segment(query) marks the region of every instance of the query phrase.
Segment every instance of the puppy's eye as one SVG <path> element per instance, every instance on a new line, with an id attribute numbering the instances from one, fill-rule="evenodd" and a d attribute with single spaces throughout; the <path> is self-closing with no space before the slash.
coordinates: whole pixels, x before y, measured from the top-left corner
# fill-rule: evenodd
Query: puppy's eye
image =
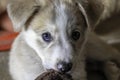
<path id="1" fill-rule="evenodd" d="M 42 34 L 42 37 L 44 41 L 49 43 L 49 41 L 50 43 L 53 39 L 50 33 L 48 32 L 46 32 Z"/>
<path id="2" fill-rule="evenodd" d="M 80 38 L 80 32 L 78 30 L 74 30 L 71 35 L 72 39 L 76 41 Z"/>

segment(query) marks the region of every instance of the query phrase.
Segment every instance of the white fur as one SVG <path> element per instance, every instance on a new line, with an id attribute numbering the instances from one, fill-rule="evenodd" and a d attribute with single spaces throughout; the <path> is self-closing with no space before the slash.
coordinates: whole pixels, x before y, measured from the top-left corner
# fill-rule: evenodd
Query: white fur
<path id="1" fill-rule="evenodd" d="M 43 67 L 42 68 L 41 60 L 37 55 L 32 48 L 28 47 L 28 46 L 25 42 L 24 38 L 23 37 L 22 38 L 23 34 L 20 34 L 15 41 L 13 45 L 13 46 L 18 45 L 18 46 L 12 48 L 10 55 L 9 64 L 10 72 L 13 78 L 13 80 L 34 80 L 37 76 L 45 71 Z M 17 48 L 17 53 L 16 51 Z M 24 43 L 26 44 L 23 44 Z"/>
<path id="2" fill-rule="evenodd" d="M 59 13 L 59 14 L 56 21 L 57 24 L 56 25 L 54 24 L 50 23 L 46 23 L 46 27 L 52 28 L 52 31 L 50 32 L 53 32 L 55 36 L 54 39 L 58 39 L 57 40 L 56 42 L 52 42 L 43 49 L 41 51 L 41 48 L 37 42 L 36 42 L 38 38 L 38 40 L 42 40 L 40 35 L 40 37 L 38 37 L 38 36 L 30 27 L 29 30 L 25 31 L 24 34 L 25 34 L 24 36 L 25 40 L 29 46 L 31 46 L 36 52 L 42 60 L 43 62 L 44 67 L 48 69 L 53 69 L 57 70 L 56 68 L 56 64 L 60 61 L 70 62 L 68 61 L 72 59 L 72 51 L 71 46 L 68 42 L 66 33 L 65 30 L 66 32 L 66 27 L 64 26 L 67 26 L 67 16 L 64 12 L 66 11 L 64 11 L 65 9 L 65 5 L 60 5 L 59 9 L 57 9 Z M 55 33 L 55 29 L 57 29 L 53 27 L 57 26 L 57 28 L 59 32 Z M 47 50 L 52 49 L 52 50 L 49 54 L 49 51 Z M 50 59 L 47 58 L 50 57 Z M 42 55 L 45 54 L 47 55 Z M 51 58 L 50 56 L 51 53 Z M 53 46 L 55 47 L 52 47 Z"/>

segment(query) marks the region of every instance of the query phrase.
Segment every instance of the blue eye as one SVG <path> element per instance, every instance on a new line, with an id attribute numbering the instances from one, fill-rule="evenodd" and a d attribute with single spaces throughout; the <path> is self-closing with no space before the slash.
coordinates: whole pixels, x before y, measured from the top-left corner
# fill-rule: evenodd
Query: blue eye
<path id="1" fill-rule="evenodd" d="M 44 41 L 49 43 L 49 41 L 50 43 L 53 39 L 50 33 L 48 32 L 45 33 L 44 34 L 43 32 L 42 37 Z"/>

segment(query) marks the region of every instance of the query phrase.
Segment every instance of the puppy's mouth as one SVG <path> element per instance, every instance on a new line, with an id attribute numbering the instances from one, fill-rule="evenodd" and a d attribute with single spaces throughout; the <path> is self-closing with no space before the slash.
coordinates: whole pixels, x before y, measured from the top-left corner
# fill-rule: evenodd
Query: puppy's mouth
<path id="1" fill-rule="evenodd" d="M 35 80 L 73 80 L 72 76 L 68 74 L 64 74 L 54 70 L 51 69 L 46 72 L 37 77 Z"/>
<path id="2" fill-rule="evenodd" d="M 60 74 L 66 75 L 67 76 L 72 77 L 71 72 L 71 71 L 65 73 L 52 69 L 46 69 L 47 72 L 52 71 L 54 71 Z"/>
<path id="3" fill-rule="evenodd" d="M 55 72 L 59 74 L 64 75 L 70 78 L 72 78 L 72 76 L 70 71 L 66 73 L 61 72 L 51 69 L 47 69 L 47 72 Z"/>

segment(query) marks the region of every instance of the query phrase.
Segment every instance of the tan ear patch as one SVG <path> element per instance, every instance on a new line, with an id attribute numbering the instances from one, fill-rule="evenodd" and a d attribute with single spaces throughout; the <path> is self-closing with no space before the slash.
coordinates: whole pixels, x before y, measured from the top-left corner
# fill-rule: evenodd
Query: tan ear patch
<path id="1" fill-rule="evenodd" d="M 7 7 L 8 14 L 13 24 L 14 30 L 17 31 L 21 31 L 22 28 L 26 26 L 25 25 L 26 22 L 36 10 L 36 7 L 33 7 L 36 5 L 35 2 L 31 1 L 27 1 L 27 0 L 25 2 L 23 1 L 14 1 L 9 3 Z"/>
<path id="2" fill-rule="evenodd" d="M 86 19 L 88 19 L 90 28 L 91 30 L 95 30 L 94 29 L 100 18 L 104 10 L 104 6 L 101 0 L 96 0 L 98 1 L 94 0 L 77 0 L 79 1 L 75 0 L 80 4 L 81 4 L 81 6 L 83 9 L 80 9 L 83 11 L 84 10 L 84 13 L 85 11 L 87 16 Z"/>

